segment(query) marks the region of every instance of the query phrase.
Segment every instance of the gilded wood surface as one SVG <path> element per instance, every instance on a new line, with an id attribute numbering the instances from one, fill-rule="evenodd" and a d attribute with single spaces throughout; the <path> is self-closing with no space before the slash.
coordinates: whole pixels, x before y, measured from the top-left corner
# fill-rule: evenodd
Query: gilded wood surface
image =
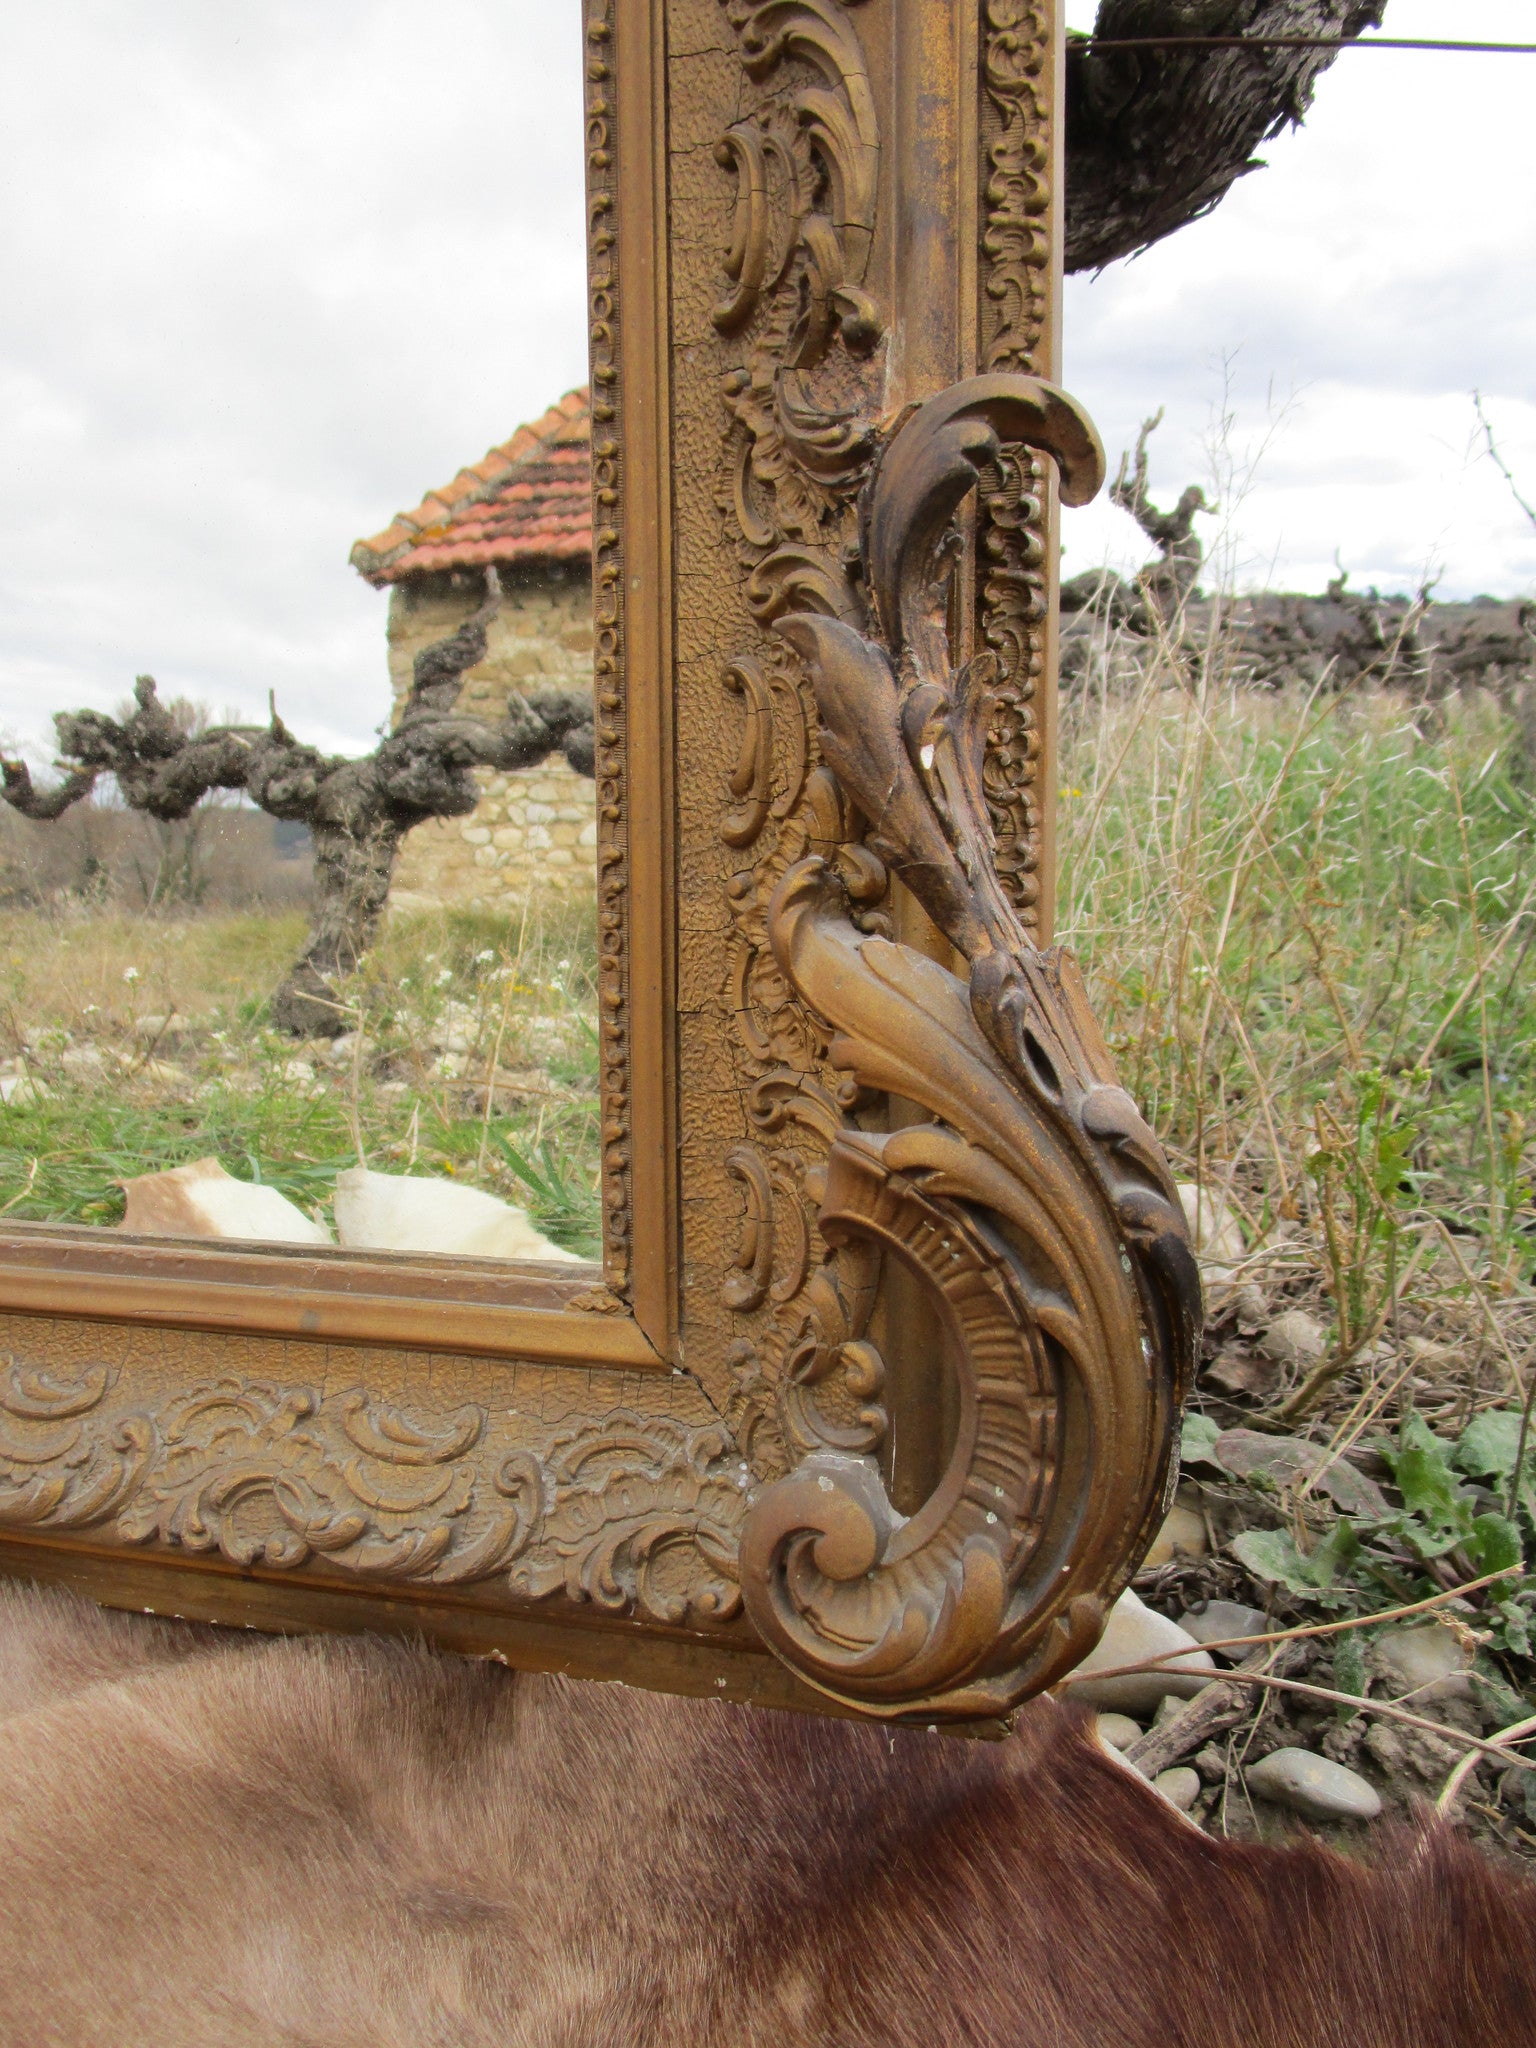
<path id="1" fill-rule="evenodd" d="M 933 1124 L 837 1133 L 827 1163 L 818 1228 L 828 1243 L 874 1246 L 906 1262 L 939 1305 L 958 1360 L 961 1422 L 939 1489 L 909 1521 L 894 1512 L 873 1459 L 832 1441 L 754 1497 L 741 1566 L 748 1608 L 762 1635 L 811 1683 L 877 1711 L 972 1715 L 1003 1711 L 1084 1654 L 1163 1505 L 1174 1419 L 1191 1375 L 1200 1290 L 1178 1198 L 1155 1140 L 1117 1079 L 1069 955 L 1037 949 L 995 866 L 986 763 L 1002 672 L 990 650 L 954 669 L 947 625 L 958 510 L 1008 443 L 1054 462 L 1069 502 L 1083 502 L 1102 482 L 1102 455 L 1089 421 L 1055 388 L 1014 374 L 975 378 L 925 403 L 891 435 L 862 507 L 868 624 L 808 612 L 783 616 L 777 630 L 804 660 L 816 700 L 820 755 L 868 821 L 867 845 L 907 885 L 968 967 L 968 981 L 866 925 L 833 860 L 813 851 L 781 877 L 767 911 L 768 940 L 784 977 L 826 1027 L 832 1063 L 860 1084 L 924 1106 Z"/>
<path id="2" fill-rule="evenodd" d="M 840 787 L 815 756 L 814 715 L 801 665 L 771 625 L 807 604 L 858 617 L 858 495 L 870 470 L 886 373 L 888 318 L 873 281 L 882 156 L 876 94 L 859 27 L 882 9 L 825 1 L 671 0 L 673 219 L 690 225 L 672 244 L 678 394 L 675 472 L 679 504 L 680 1008 L 684 1182 L 684 1209 L 685 1355 L 738 1433 L 759 1477 L 779 1475 L 831 1430 L 866 1449 L 880 1441 L 880 1363 L 863 1338 L 873 1300 L 873 1260 L 832 1250 L 815 1229 L 823 1160 L 860 1094 L 829 1062 L 826 1032 L 784 978 L 767 940 L 767 908 L 778 879 L 812 846 L 828 848 L 872 906 L 884 895 L 885 871 L 861 848 Z M 723 1183 L 741 1196 L 723 1204 L 703 1192 Z"/>
<path id="3" fill-rule="evenodd" d="M 1041 699 L 1048 685 L 1047 492 L 1058 470 L 1076 501 L 1097 489 L 1103 465 L 1091 427 L 1062 395 L 1023 376 L 1048 351 L 1052 262 L 1050 15 L 992 0 L 983 11 L 982 361 L 1000 371 L 893 422 L 881 416 L 887 353 L 900 345 L 900 314 L 879 297 L 881 133 L 861 26 L 889 28 L 879 7 L 824 0 L 716 0 L 737 37 L 740 100 L 710 154 L 732 195 L 707 333 L 692 241 L 674 254 L 699 317 L 678 338 L 683 361 L 715 376 L 725 417 L 715 502 L 735 572 L 697 625 L 702 661 L 679 685 L 703 693 L 723 629 L 741 637 L 716 674 L 738 749 L 714 767 L 724 948 L 701 948 L 694 1045 L 709 1056 L 720 1092 L 684 1107 L 700 1181 L 722 1173 L 740 1188 L 738 1243 L 718 1245 L 716 1215 L 690 1218 L 689 1248 L 708 1246 L 720 1284 L 690 1300 L 689 1356 L 706 1376 L 724 1335 L 729 1384 L 713 1381 L 757 1479 L 741 1565 L 747 1608 L 763 1637 L 810 1683 L 870 1711 L 958 1717 L 1002 1710 L 1086 1649 L 1163 1497 L 1172 1422 L 1188 1367 L 1197 1286 L 1167 1168 L 1110 1066 L 1069 960 L 1039 952 Z M 903 1261 L 932 1299 L 960 1374 L 959 1436 L 940 1487 L 910 1522 L 894 1512 L 881 1469 L 885 1367 L 868 1334 L 884 1261 Z M 979 658 L 955 673 L 949 651 L 963 504 L 976 493 Z M 885 901 L 894 872 L 969 967 L 969 987 L 896 939 Z M 673 160 L 691 218 L 719 217 L 692 130 Z M 671 16 L 719 66 L 701 3 L 675 0 Z M 891 1130 L 888 1100 L 927 1109 L 933 1124 Z M 928 1360 L 930 1427 L 937 1427 L 944 1365 Z M 684 738 L 709 732 L 706 698 L 680 720 Z M 725 1026 L 730 1081 L 700 1024 Z M 700 820 L 687 816 L 684 859 L 706 853 Z"/>
<path id="4" fill-rule="evenodd" d="M 194 1339 L 10 1317 L 0 1358 L 0 1530 L 87 1532 L 94 1542 L 155 1546 L 256 1571 L 435 1589 L 473 1585 L 513 1602 L 564 1602 L 609 1614 L 690 1627 L 731 1621 L 741 1603 L 734 1564 L 748 1476 L 731 1440 L 686 1380 L 508 1364 L 491 1373 L 476 1361 L 251 1339 L 222 1345 L 223 1372 L 205 1379 L 206 1349 Z"/>
<path id="5" fill-rule="evenodd" d="M 619 346 L 617 176 L 613 0 L 586 0 L 586 104 L 589 349 L 593 412 L 592 462 L 593 488 L 594 751 L 598 834 L 598 1025 L 601 1056 L 603 1224 L 606 1278 L 616 1300 L 628 1293 L 631 1261 L 631 1050 L 627 945 L 629 922 L 629 829 L 624 641 L 626 604 L 622 518 L 624 472 L 623 391 Z"/>
<path id="6" fill-rule="evenodd" d="M 54 1546 L 202 1566 L 243 1584 L 265 1623 L 423 1613 L 439 1635 L 601 1673 L 602 1654 L 569 1651 L 570 1628 L 608 1627 L 614 1674 L 845 1711 L 969 1721 L 1003 1711 L 1083 1652 L 1156 1517 L 1195 1311 L 1192 1268 L 1165 1166 L 1111 1069 L 1069 959 L 1036 947 L 1046 903 L 1051 490 L 1088 490 L 1098 463 L 1091 427 L 1049 384 L 1055 271 L 1052 6 L 984 0 L 962 35 L 942 1 L 586 0 L 606 1285 L 524 1282 L 524 1329 L 550 1363 L 496 1352 L 494 1285 L 456 1302 L 424 1271 L 396 1320 L 365 1305 L 375 1268 L 295 1290 L 271 1335 L 209 1334 L 221 1312 L 151 1276 L 203 1331 L 167 1326 L 99 1275 L 65 1319 L 0 1317 L 0 1523 L 31 1562 Z M 959 1420 L 937 1489 L 908 1520 L 889 1497 L 885 1302 L 900 1268 L 932 1310 L 896 1358 L 934 1435 L 954 1374 Z M 973 237 L 950 321 L 981 378 L 938 393 L 905 276 L 946 274 L 960 228 Z M 975 187 L 922 181 L 973 135 Z M 916 901 L 958 972 L 905 944 Z M 255 1271 L 208 1284 L 231 1307 L 261 1283 Z M 911 53 L 930 47 L 943 61 L 918 82 Z"/>
<path id="7" fill-rule="evenodd" d="M 985 784 L 999 877 L 1024 926 L 1039 929 L 1045 830 L 1042 745 L 1043 701 L 1049 689 L 1048 464 L 1026 446 L 1004 443 L 980 484 L 977 548 L 980 639 L 999 660 L 993 730 L 988 739 Z M 981 34 L 981 131 L 984 165 L 979 363 L 983 370 L 1051 375 L 1053 232 L 1059 213 L 1052 187 L 1054 148 L 1052 9 L 1040 0 L 985 0 Z"/>

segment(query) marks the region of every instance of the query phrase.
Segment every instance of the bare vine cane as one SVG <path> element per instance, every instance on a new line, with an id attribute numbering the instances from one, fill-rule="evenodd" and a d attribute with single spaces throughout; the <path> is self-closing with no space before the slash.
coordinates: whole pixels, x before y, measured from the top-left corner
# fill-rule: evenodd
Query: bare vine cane
<path id="1" fill-rule="evenodd" d="M 1174 1428 L 1189 1380 L 1200 1315 L 1199 1281 L 1175 1187 L 1157 1143 L 1116 1074 L 1070 954 L 1036 947 L 997 881 L 984 772 L 997 664 L 989 653 L 953 670 L 944 616 L 958 544 L 953 516 L 1006 443 L 1053 456 L 1066 503 L 1086 503 L 1103 482 L 1103 454 L 1091 422 L 1067 395 L 1030 377 L 997 374 L 966 381 L 916 409 L 890 439 L 862 504 L 862 556 L 872 612 L 871 630 L 800 610 L 775 625 L 805 663 L 815 692 L 823 757 L 867 822 L 868 847 L 905 882 L 969 967 L 969 984 L 910 948 L 861 930 L 835 869 L 813 856 L 786 872 L 769 907 L 769 940 L 783 973 L 832 1033 L 832 1059 L 865 1086 L 921 1103 L 936 1121 L 888 1133 L 842 1130 L 828 1158 L 818 1226 L 829 1245 L 872 1245 L 906 1263 L 935 1297 L 960 1375 L 958 1440 L 938 1489 L 910 1520 L 893 1509 L 873 1457 L 820 1448 L 752 1499 L 741 1554 L 743 1596 L 758 1631 L 784 1661 L 825 1694 L 876 1716 L 968 1719 L 1004 1713 L 1059 1677 L 1091 1648 L 1165 1508 Z"/>

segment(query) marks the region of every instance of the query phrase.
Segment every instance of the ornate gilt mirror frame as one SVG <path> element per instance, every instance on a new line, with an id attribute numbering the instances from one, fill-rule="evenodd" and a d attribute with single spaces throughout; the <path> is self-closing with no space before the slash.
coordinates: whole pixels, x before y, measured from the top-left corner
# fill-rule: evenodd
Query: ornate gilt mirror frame
<path id="1" fill-rule="evenodd" d="M 416 1257 L 213 1246 L 7 1222 L 0 1237 L 0 1564 L 119 1605 L 261 1627 L 406 1629 L 511 1663 L 815 1710 L 976 1723 L 1003 1713 L 1084 1655 L 1158 1523 L 1198 1315 L 1198 1284 L 1168 1168 L 1111 1066 L 1071 959 L 1051 949 L 1054 505 L 1095 492 L 1103 460 L 1090 422 L 1056 387 L 1062 32 L 1056 0 L 586 0 L 605 1272 Z"/>

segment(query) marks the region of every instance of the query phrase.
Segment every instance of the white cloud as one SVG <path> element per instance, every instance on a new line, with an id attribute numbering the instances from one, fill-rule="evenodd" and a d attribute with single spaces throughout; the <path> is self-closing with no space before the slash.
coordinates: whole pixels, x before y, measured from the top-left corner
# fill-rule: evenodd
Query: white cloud
<path id="1" fill-rule="evenodd" d="M 586 375 L 579 11 L 534 0 L 439 0 L 429 15 L 402 0 L 268 0 L 257 10 L 220 0 L 53 0 L 47 9 L 7 9 L 0 33 L 0 119 L 6 139 L 8 197 L 0 227 L 0 438 L 7 482 L 0 500 L 0 725 L 46 751 L 52 708 L 121 699 L 138 669 L 153 670 L 165 688 L 260 717 L 270 688 L 293 721 L 323 744 L 357 747 L 387 710 L 382 599 L 347 566 L 348 548 Z"/>
<path id="2" fill-rule="evenodd" d="M 1380 52 L 1343 54 L 1321 80 L 1307 125 L 1264 146 L 1268 168 L 1240 182 L 1218 211 L 1135 260 L 1068 283 L 1064 380 L 1093 411 L 1113 457 L 1133 440 L 1139 420 L 1163 404 L 1168 415 L 1153 444 L 1153 477 L 1164 498 L 1210 475 L 1210 442 L 1225 413 L 1240 469 L 1256 444 L 1268 443 L 1244 499 L 1227 503 L 1229 550 L 1244 578 L 1317 589 L 1338 550 L 1358 582 L 1408 588 L 1432 564 L 1447 595 L 1526 590 L 1536 583 L 1536 533 L 1475 441 L 1471 391 L 1483 390 L 1506 456 L 1536 492 L 1536 270 L 1536 198 L 1525 140 L 1536 58 Z M 1530 41 L 1529 0 L 1390 0 L 1384 34 Z M 1127 517 L 1103 502 L 1064 520 L 1068 572 L 1106 558 L 1125 568 L 1145 558 L 1147 546 Z M 1071 25 L 1091 27 L 1094 7 L 1070 0 Z"/>
<path id="3" fill-rule="evenodd" d="M 118 702 L 140 668 L 178 692 L 260 717 L 270 688 L 291 720 L 325 745 L 361 746 L 386 709 L 382 600 L 346 564 L 349 547 L 585 375 L 577 0 L 301 0 L 53 0 L 0 16 L 0 114 L 8 183 L 0 230 L 0 726 L 46 752 L 52 708 Z M 1536 61 L 1379 55 L 1344 56 L 1323 80 L 1308 129 L 1266 147 L 1272 168 L 1245 181 L 1217 213 L 1135 262 L 1069 286 L 1065 379 L 1090 405 L 1116 452 L 1145 412 L 1166 403 L 1153 474 L 1167 494 L 1205 471 L 1204 439 L 1230 357 L 1236 445 L 1263 438 L 1269 390 L 1292 400 L 1233 522 L 1242 569 L 1316 588 L 1339 547 L 1359 580 L 1406 585 L 1434 561 L 1448 590 L 1528 588 L 1536 579 L 1536 537 L 1470 442 L 1470 389 L 1484 388 L 1510 457 L 1536 490 L 1536 276 L 1525 125 Z M 1146 550 L 1127 519 L 1104 506 L 1068 518 L 1068 569 L 1109 556 L 1130 567 Z M 1529 0 L 1459 0 L 1454 33 L 1516 37 L 1528 32 Z M 1390 0 L 1391 32 L 1444 32 L 1438 0 Z"/>

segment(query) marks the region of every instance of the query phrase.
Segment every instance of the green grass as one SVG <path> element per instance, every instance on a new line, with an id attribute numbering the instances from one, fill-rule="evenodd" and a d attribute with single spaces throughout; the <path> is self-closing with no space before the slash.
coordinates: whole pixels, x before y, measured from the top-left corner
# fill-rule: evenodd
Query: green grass
<path id="1" fill-rule="evenodd" d="M 99 911 L 62 917 L 10 912 L 0 923 L 0 1032 L 23 1098 L 0 1108 L 0 1200 L 16 1218 L 114 1225 L 124 1213 L 120 1181 L 212 1154 L 236 1177 L 267 1182 L 323 1220 L 335 1174 L 362 1158 L 381 1171 L 455 1176 L 519 1203 L 558 1244 L 593 1257 L 599 1252 L 595 906 L 580 899 L 534 906 L 511 920 L 461 911 L 394 921 L 343 995 L 362 1048 L 334 1064 L 322 1046 L 301 1046 L 267 1028 L 269 996 L 302 939 L 303 920 L 263 917 L 150 919 Z"/>
<path id="2" fill-rule="evenodd" d="M 1077 951 L 1126 1083 L 1146 1108 L 1183 1174 L 1232 1201 L 1256 1246 L 1286 1238 L 1314 1258 L 1338 1344 L 1370 1342 L 1384 1313 L 1477 1289 L 1501 1313 L 1528 1310 L 1533 1261 L 1536 1104 L 1536 814 L 1512 731 L 1491 699 L 1456 703 L 1425 733 L 1392 695 L 1266 697 L 1229 690 L 1210 674 L 1179 678 L 1166 661 L 1123 696 L 1078 700 L 1064 718 L 1059 935 Z"/>
<path id="3" fill-rule="evenodd" d="M 1181 1177 L 1240 1219 L 1246 1255 L 1207 1270 L 1207 1331 L 1185 1435 L 1182 1496 L 1213 1533 L 1213 1555 L 1154 1573 L 1142 1590 L 1168 1614 L 1213 1594 L 1253 1603 L 1288 1624 L 1371 1620 L 1406 1602 L 1456 1599 L 1444 1617 L 1476 1651 L 1474 1697 L 1484 1730 L 1522 1722 L 1536 1704 L 1536 1208 L 1536 805 L 1519 731 L 1483 692 L 1425 712 L 1381 691 L 1264 695 L 1227 686 L 1220 641 L 1207 649 L 1159 649 L 1111 687 L 1063 706 L 1058 933 L 1082 958 L 1092 998 L 1126 1083 L 1146 1108 Z M 1442 1789 L 1370 1748 L 1371 1715 L 1259 1693 L 1228 1742 L 1238 1764 L 1256 1737 L 1328 1750 L 1422 1798 Z M 1522 1855 L 1536 1848 L 1536 1795 L 1497 1793 L 1491 1767 L 1463 1800 L 1461 1816 Z M 1308 1680 L 1359 1697 L 1371 1686 L 1370 1629 L 1313 1643 Z M 1324 1330 L 1322 1360 L 1283 1369 L 1263 1365 L 1263 1334 L 1284 1311 L 1301 1309 Z M 1353 1456 L 1381 1485 L 1366 1507 L 1345 1509 L 1306 1473 Z M 1225 1468 L 1218 1445 L 1229 1428 L 1269 1437 L 1287 1478 Z M 1233 1799 L 1199 1808 L 1218 1826 L 1247 1826 Z"/>

